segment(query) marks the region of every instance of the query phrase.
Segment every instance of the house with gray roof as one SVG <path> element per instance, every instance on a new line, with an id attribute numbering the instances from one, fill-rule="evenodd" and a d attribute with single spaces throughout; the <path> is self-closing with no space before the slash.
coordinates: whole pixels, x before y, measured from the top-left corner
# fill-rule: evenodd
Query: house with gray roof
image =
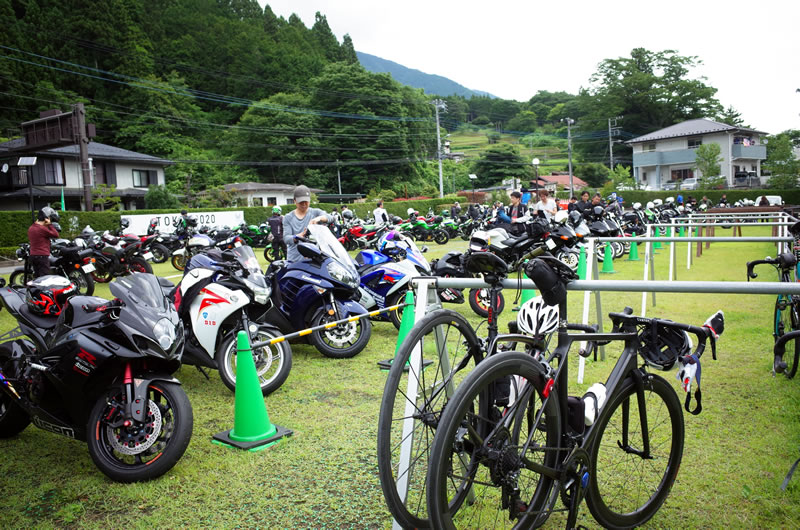
<path id="1" fill-rule="evenodd" d="M 31 180 L 35 209 L 60 201 L 62 193 L 68 210 L 85 210 L 79 151 L 77 144 L 48 149 L 43 148 L 34 152 L 25 151 L 25 157 L 36 157 L 36 165 L 28 167 L 18 167 L 19 153 L 25 146 L 25 140 L 21 138 L 0 143 L 0 210 L 27 210 L 29 206 L 29 176 Z M 165 185 L 164 167 L 173 163 L 168 160 L 92 141 L 88 145 L 88 150 L 93 188 L 99 184 L 116 185 L 115 195 L 121 196 L 122 209 L 129 210 L 144 208 L 144 197 L 150 185 Z"/>
<path id="2" fill-rule="evenodd" d="M 761 162 L 766 159 L 766 148 L 763 138 L 767 133 L 753 129 L 729 125 L 706 119 L 694 119 L 673 125 L 628 141 L 633 151 L 633 177 L 640 186 L 655 189 L 663 189 L 667 183 L 674 183 L 679 189 L 681 181 L 691 177 L 701 178 L 700 172 L 694 168 L 697 147 L 704 144 L 715 143 L 721 147 L 721 174 L 726 180 L 728 187 L 732 187 L 752 177 L 761 178 Z"/>
<path id="3" fill-rule="evenodd" d="M 234 183 L 224 185 L 224 189 L 233 195 L 238 205 L 244 207 L 281 205 L 294 204 L 293 192 L 296 186 L 292 184 L 273 183 L 245 182 L 243 183 Z M 308 188 L 312 193 L 319 194 L 325 190 L 315 188 Z"/>

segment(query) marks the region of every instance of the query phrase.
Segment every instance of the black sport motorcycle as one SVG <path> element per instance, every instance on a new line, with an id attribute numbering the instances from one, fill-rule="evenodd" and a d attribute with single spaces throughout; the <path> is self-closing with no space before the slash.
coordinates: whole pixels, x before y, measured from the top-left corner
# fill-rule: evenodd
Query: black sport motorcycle
<path id="1" fill-rule="evenodd" d="M 65 239 L 57 239 L 51 245 L 51 255 L 49 259 L 50 263 L 51 273 L 64 276 L 74 283 L 78 289 L 78 294 L 91 296 L 94 292 L 95 283 L 91 273 L 95 270 L 92 250 L 82 248 Z M 23 267 L 16 268 L 9 277 L 9 283 L 16 286 L 21 287 L 33 279 L 33 271 L 30 261 L 30 243 L 22 243 L 16 251 L 17 259 L 23 262 Z"/>
<path id="2" fill-rule="evenodd" d="M 24 430 L 30 422 L 42 429 L 87 442 L 90 455 L 98 468 L 111 479 L 120 482 L 136 482 L 156 478 L 170 470 L 185 452 L 192 434 L 193 416 L 191 405 L 179 382 L 171 375 L 179 368 L 183 347 L 183 329 L 174 308 L 165 297 L 157 278 L 150 274 L 136 274 L 117 280 L 109 286 L 116 299 L 111 301 L 96 297 L 76 296 L 69 298 L 58 316 L 42 316 L 31 311 L 26 301 L 26 289 L 10 286 L 0 287 L 0 301 L 20 325 L 0 338 L 13 340 L 0 344 L 0 438 L 9 438 Z"/>

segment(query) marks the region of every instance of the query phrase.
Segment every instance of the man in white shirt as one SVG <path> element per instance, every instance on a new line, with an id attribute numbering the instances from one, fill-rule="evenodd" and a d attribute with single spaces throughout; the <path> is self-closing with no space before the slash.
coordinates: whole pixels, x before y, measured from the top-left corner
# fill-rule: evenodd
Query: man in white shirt
<path id="1" fill-rule="evenodd" d="M 555 200 L 549 197 L 549 192 L 545 189 L 539 189 L 539 200 L 534 207 L 534 214 L 538 216 L 540 212 L 543 212 L 546 219 L 550 221 L 557 211 L 557 206 Z"/>
<path id="2" fill-rule="evenodd" d="M 376 207 L 373 212 L 373 216 L 375 224 L 381 224 L 388 223 L 389 219 L 388 213 L 383 207 L 383 201 L 379 200 Z"/>

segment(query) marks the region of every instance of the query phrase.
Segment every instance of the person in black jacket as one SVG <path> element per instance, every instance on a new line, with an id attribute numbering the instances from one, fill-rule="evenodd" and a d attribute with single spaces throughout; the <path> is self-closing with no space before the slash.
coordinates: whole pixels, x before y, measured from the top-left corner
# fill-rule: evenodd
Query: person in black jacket
<path id="1" fill-rule="evenodd" d="M 583 191 L 581 194 L 581 200 L 576 203 L 577 210 L 583 213 L 586 209 L 586 208 L 590 207 L 589 195 L 590 195 L 588 191 Z"/>
<path id="2" fill-rule="evenodd" d="M 272 209 L 273 215 L 267 219 L 273 238 L 272 245 L 276 252 L 280 250 L 280 256 L 287 256 L 287 246 L 283 239 L 283 220 L 282 211 L 280 206 L 275 205 Z"/>

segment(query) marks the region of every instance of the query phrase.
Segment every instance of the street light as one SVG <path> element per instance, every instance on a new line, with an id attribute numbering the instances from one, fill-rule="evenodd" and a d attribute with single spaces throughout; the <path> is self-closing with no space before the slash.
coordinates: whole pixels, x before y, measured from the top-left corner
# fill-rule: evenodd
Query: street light
<path id="1" fill-rule="evenodd" d="M 472 182 L 472 201 L 470 201 L 474 203 L 478 201 L 475 200 L 475 180 L 478 178 L 476 174 L 469 174 L 469 178 Z"/>
<path id="2" fill-rule="evenodd" d="M 541 161 L 537 158 L 533 158 L 532 162 L 535 172 L 535 186 L 537 197 L 538 195 L 538 167 Z"/>

